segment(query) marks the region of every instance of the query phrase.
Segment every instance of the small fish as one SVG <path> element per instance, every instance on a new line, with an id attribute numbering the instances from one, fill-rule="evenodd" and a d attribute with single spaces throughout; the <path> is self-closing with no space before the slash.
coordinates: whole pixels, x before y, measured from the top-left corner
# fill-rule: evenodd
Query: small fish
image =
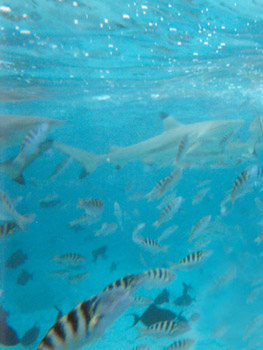
<path id="1" fill-rule="evenodd" d="M 211 218 L 211 215 L 209 215 L 202 218 L 193 226 L 191 234 L 188 240 L 190 242 L 192 242 L 194 238 L 205 230 L 210 222 Z"/>
<path id="2" fill-rule="evenodd" d="M 210 187 L 206 187 L 202 188 L 197 192 L 192 201 L 192 205 L 195 205 L 201 202 L 209 191 L 210 191 Z"/>
<path id="3" fill-rule="evenodd" d="M 81 254 L 73 253 L 67 253 L 69 254 L 59 255 L 54 256 L 52 260 L 67 265 L 71 266 L 78 265 L 85 263 L 86 263 L 86 258 L 80 255 Z"/>
<path id="4" fill-rule="evenodd" d="M 150 350 L 150 346 L 149 345 L 141 344 L 143 345 L 139 345 L 132 348 L 132 350 Z"/>
<path id="5" fill-rule="evenodd" d="M 37 129 L 33 130 L 30 131 L 24 139 L 21 144 L 20 151 L 16 158 L 15 158 L 14 162 L 19 164 L 23 163 L 26 158 L 35 153 L 36 153 L 41 143 L 43 143 L 46 139 L 48 134 L 48 130 L 49 126 L 48 123 L 42 123 Z"/>
<path id="6" fill-rule="evenodd" d="M 114 214 L 117 219 L 119 226 L 122 232 L 123 230 L 122 215 L 122 211 L 118 202 L 115 202 L 114 205 Z"/>
<path id="7" fill-rule="evenodd" d="M 19 249 L 10 256 L 6 262 L 5 265 L 6 268 L 10 268 L 14 269 L 25 263 L 25 262 L 27 259 L 28 258 L 26 254 L 25 255 L 21 249 Z"/>
<path id="8" fill-rule="evenodd" d="M 105 255 L 107 248 L 106 246 L 103 246 L 99 248 L 92 251 L 93 261 L 94 262 L 95 262 L 100 258 L 105 258 Z"/>
<path id="9" fill-rule="evenodd" d="M 169 202 L 175 198 L 176 198 L 176 191 L 173 192 L 167 195 L 163 198 L 161 202 L 161 203 L 156 207 L 160 210 L 167 206 Z"/>
<path id="10" fill-rule="evenodd" d="M 133 231 L 132 236 L 132 238 L 133 240 L 137 238 L 139 234 L 145 227 L 145 223 L 140 223 L 142 224 L 138 224 Z"/>
<path id="11" fill-rule="evenodd" d="M 65 171 L 68 166 L 69 166 L 73 159 L 70 157 L 66 157 L 64 160 L 59 163 L 52 173 L 49 178 L 51 180 L 55 180 L 61 173 Z"/>
<path id="12" fill-rule="evenodd" d="M 149 286 L 150 288 L 153 287 L 161 288 L 166 286 L 171 283 L 176 279 L 176 276 L 174 272 L 168 269 L 164 268 L 154 268 L 143 272 L 144 277 L 145 275 L 144 286 L 148 287 Z"/>
<path id="13" fill-rule="evenodd" d="M 102 200 L 98 199 L 81 199 L 83 198 L 79 199 L 77 206 L 77 208 L 83 208 L 88 215 L 91 216 L 100 216 L 104 208 L 104 204 Z"/>
<path id="14" fill-rule="evenodd" d="M 189 147 L 189 135 L 187 134 L 183 136 L 178 146 L 178 149 L 176 157 L 175 164 L 183 159 L 185 155 L 186 154 Z"/>
<path id="15" fill-rule="evenodd" d="M 161 305 L 165 303 L 169 303 L 170 294 L 167 289 L 164 289 L 154 300 L 154 304 L 159 305 Z"/>
<path id="16" fill-rule="evenodd" d="M 199 188 L 207 185 L 211 183 L 212 180 L 208 179 L 204 180 L 199 181 L 198 185 L 196 186 Z"/>
<path id="17" fill-rule="evenodd" d="M 57 271 L 50 272 L 49 275 L 55 277 L 65 278 L 69 276 L 70 272 L 67 270 L 55 270 Z"/>
<path id="18" fill-rule="evenodd" d="M 49 195 L 39 201 L 40 206 L 43 208 L 52 208 L 56 206 L 61 203 L 61 201 L 57 194 L 52 194 L 54 195 Z"/>
<path id="19" fill-rule="evenodd" d="M 263 325 L 263 315 L 261 314 L 257 316 L 250 321 L 246 328 L 244 335 L 242 339 L 243 341 L 247 341 L 251 336 L 251 335 L 257 331 L 261 330 Z"/>
<path id="20" fill-rule="evenodd" d="M 175 168 L 169 175 L 158 182 L 151 192 L 146 195 L 147 196 L 149 201 L 151 201 L 155 199 L 159 199 L 166 193 L 167 193 L 170 188 L 175 185 L 176 182 L 180 179 L 182 171 L 180 168 Z"/>
<path id="21" fill-rule="evenodd" d="M 82 272 L 84 273 L 80 273 L 76 275 L 71 276 L 68 278 L 70 283 L 77 283 L 83 280 L 88 278 L 90 274 L 89 272 Z"/>
<path id="22" fill-rule="evenodd" d="M 263 231 L 262 231 L 259 236 L 256 237 L 254 241 L 256 244 L 257 242 L 257 245 L 261 244 L 263 240 Z"/>
<path id="23" fill-rule="evenodd" d="M 0 191 L 0 220 L 11 222 L 15 222 L 23 231 L 27 224 L 29 224 L 34 220 L 35 216 L 34 214 L 20 215 L 15 209 L 13 204 L 6 194 L 4 192 Z"/>
<path id="24" fill-rule="evenodd" d="M 165 222 L 169 221 L 173 216 L 179 209 L 183 200 L 184 199 L 180 196 L 181 197 L 177 197 L 169 202 L 167 206 L 163 209 L 158 220 L 154 222 L 153 226 L 154 226 L 157 228 L 162 224 Z"/>
<path id="25" fill-rule="evenodd" d="M 1 225 L 0 226 L 0 236 L 4 236 L 13 234 L 15 232 L 19 229 L 18 225 L 14 222 L 8 222 L 6 223 L 5 223 Z"/>
<path id="26" fill-rule="evenodd" d="M 173 320 L 178 316 L 173 311 L 163 308 L 158 307 L 154 304 L 152 304 L 146 309 L 140 317 L 135 314 L 131 314 L 129 315 L 134 317 L 134 322 L 132 326 L 130 327 L 134 327 L 139 321 L 147 327 L 149 327 L 154 324 L 158 322 L 169 320 Z"/>
<path id="27" fill-rule="evenodd" d="M 223 152 L 227 143 L 228 143 L 231 137 L 234 133 L 232 130 L 231 132 L 224 135 L 221 139 L 219 143 L 219 146 L 221 150 L 221 152 Z"/>
<path id="28" fill-rule="evenodd" d="M 174 263 L 170 263 L 172 269 L 181 268 L 190 268 L 197 265 L 203 261 L 206 257 L 210 256 L 212 252 L 210 251 L 197 251 L 188 255 L 177 263 L 173 264 Z"/>
<path id="29" fill-rule="evenodd" d="M 164 240 L 165 239 L 169 238 L 178 228 L 178 226 L 176 225 L 175 225 L 168 227 L 158 238 L 158 242 L 160 242 Z"/>
<path id="30" fill-rule="evenodd" d="M 190 329 L 190 328 L 187 321 L 177 320 L 179 319 L 176 319 L 172 320 L 167 320 L 158 322 L 145 329 L 139 329 L 140 336 L 139 334 L 138 338 L 140 338 L 146 336 L 157 338 L 170 337 L 170 336 L 174 337 L 186 332 Z"/>
<path id="31" fill-rule="evenodd" d="M 116 223 L 103 223 L 100 229 L 96 231 L 95 236 L 105 236 L 115 232 L 116 231 L 118 226 L 117 225 Z"/>
<path id="32" fill-rule="evenodd" d="M 22 346 L 27 347 L 28 347 L 35 343 L 37 339 L 40 332 L 40 328 L 37 325 L 37 321 L 22 337 L 20 342 Z"/>
<path id="33" fill-rule="evenodd" d="M 112 272 L 116 270 L 117 268 L 117 263 L 113 262 L 112 262 L 110 266 L 109 271 Z"/>
<path id="34" fill-rule="evenodd" d="M 240 174 L 236 179 L 232 188 L 232 191 L 230 195 L 230 199 L 232 203 L 233 205 L 235 201 L 235 200 L 243 194 L 245 190 L 249 178 L 249 174 L 247 170 L 243 170 Z"/>
<path id="35" fill-rule="evenodd" d="M 18 336 L 15 330 L 6 323 L 5 320 L 1 320 L 0 323 L 0 344 L 8 347 L 15 346 L 20 343 L 19 337 Z"/>
<path id="36" fill-rule="evenodd" d="M 28 273 L 28 271 L 24 270 L 23 269 L 17 278 L 16 283 L 19 285 L 24 286 L 31 280 L 33 280 L 33 274 Z"/>
<path id="37" fill-rule="evenodd" d="M 70 221 L 69 225 L 71 229 L 75 229 L 79 230 L 79 227 L 83 227 L 81 225 L 85 224 L 90 225 L 97 222 L 100 218 L 99 216 L 90 215 L 85 212 L 85 213 L 81 215 L 81 216 L 74 220 Z"/>
<path id="38" fill-rule="evenodd" d="M 176 341 L 172 344 L 167 347 L 164 348 L 164 350 L 179 350 L 188 349 L 193 345 L 195 341 L 193 339 L 187 338 L 185 339 L 181 339 Z"/>
<path id="39" fill-rule="evenodd" d="M 259 287 L 254 288 L 247 297 L 246 300 L 246 304 L 250 304 L 254 302 L 257 297 L 261 294 L 262 296 L 263 292 L 263 286 L 259 286 Z"/>
<path id="40" fill-rule="evenodd" d="M 179 297 L 175 299 L 173 303 L 177 306 L 187 306 L 191 305 L 191 304 L 195 299 L 191 297 L 188 293 L 188 291 L 191 287 L 185 283 L 183 281 L 183 291 L 182 296 Z"/>
<path id="41" fill-rule="evenodd" d="M 151 238 L 146 238 L 138 236 L 133 240 L 133 241 L 138 244 L 145 248 L 152 253 L 163 252 L 165 252 L 166 253 L 169 247 L 170 246 L 162 246 Z"/>

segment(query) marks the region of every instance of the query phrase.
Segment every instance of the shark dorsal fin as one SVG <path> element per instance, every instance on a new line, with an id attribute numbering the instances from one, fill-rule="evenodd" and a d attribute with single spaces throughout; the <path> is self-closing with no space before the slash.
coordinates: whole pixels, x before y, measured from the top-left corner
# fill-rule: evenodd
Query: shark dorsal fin
<path id="1" fill-rule="evenodd" d="M 163 121 L 164 131 L 168 131 L 174 128 L 176 128 L 182 125 L 183 124 L 172 117 L 170 116 L 166 118 Z"/>

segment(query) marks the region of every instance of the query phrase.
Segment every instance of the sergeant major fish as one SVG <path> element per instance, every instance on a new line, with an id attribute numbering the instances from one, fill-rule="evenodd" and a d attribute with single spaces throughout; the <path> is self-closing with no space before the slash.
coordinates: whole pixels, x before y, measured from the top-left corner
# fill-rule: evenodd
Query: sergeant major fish
<path id="1" fill-rule="evenodd" d="M 25 159 L 36 152 L 40 144 L 44 142 L 48 134 L 48 123 L 42 123 L 38 128 L 29 132 L 24 139 L 21 145 L 19 154 L 17 156 L 14 161 L 16 163 L 20 163 L 24 162 Z"/>
<path id="2" fill-rule="evenodd" d="M 153 223 L 153 227 L 154 225 L 156 229 L 157 228 L 162 224 L 165 222 L 169 221 L 173 216 L 179 209 L 183 200 L 184 199 L 180 196 L 181 197 L 177 197 L 169 202 L 167 206 L 163 209 L 160 215 L 158 220 Z"/>
<path id="3" fill-rule="evenodd" d="M 158 243 L 154 240 L 150 238 L 138 236 L 137 237 L 133 239 L 133 241 L 149 251 L 153 253 L 161 252 L 165 252 L 166 253 L 169 247 L 170 246 L 163 246 Z"/>
<path id="4" fill-rule="evenodd" d="M 185 338 L 185 339 L 176 340 L 176 341 L 167 347 L 166 347 L 162 350 L 179 350 L 188 349 L 193 345 L 195 341 L 194 340 L 189 338 Z"/>
<path id="5" fill-rule="evenodd" d="M 188 240 L 190 242 L 192 242 L 195 237 L 205 230 L 210 222 L 211 218 L 211 215 L 209 215 L 202 218 L 193 226 L 191 234 Z"/>
<path id="6" fill-rule="evenodd" d="M 210 256 L 212 252 L 210 251 L 197 251 L 188 255 L 177 263 L 170 263 L 171 268 L 173 269 L 177 269 L 185 268 L 187 269 L 195 266 L 201 263 L 206 257 Z"/>
<path id="7" fill-rule="evenodd" d="M 86 258 L 80 255 L 81 254 L 73 253 L 67 253 L 69 254 L 60 255 L 56 255 L 53 257 L 53 261 L 56 261 L 64 264 L 67 265 L 71 266 L 78 265 L 82 264 L 86 262 Z"/>
<path id="8" fill-rule="evenodd" d="M 148 200 L 151 201 L 154 199 L 160 199 L 173 185 L 174 187 L 175 182 L 179 180 L 181 176 L 181 169 L 179 168 L 175 168 L 168 176 L 159 181 L 153 189 L 148 195 L 147 193 Z"/>
<path id="9" fill-rule="evenodd" d="M 35 218 L 35 214 L 30 214 L 22 215 L 17 212 L 13 204 L 6 194 L 4 192 L 0 191 L 0 220 L 5 221 L 11 222 L 15 222 L 22 230 L 24 230 L 26 225 L 31 223 L 34 219 Z"/>
<path id="10" fill-rule="evenodd" d="M 158 322 L 145 329 L 139 329 L 140 336 L 139 334 L 138 338 L 140 338 L 146 336 L 154 337 L 155 338 L 170 337 L 170 336 L 174 337 L 188 331 L 190 328 L 187 321 L 182 320 L 178 319 L 173 319 L 175 320 L 167 320 Z"/>
<path id="11" fill-rule="evenodd" d="M 108 327 L 132 304 L 134 292 L 139 288 L 142 275 L 128 275 L 110 284 L 104 288 L 102 292 L 82 302 L 67 314 L 57 321 L 42 340 L 37 350 L 77 350 L 88 344 L 94 344 L 103 334 Z"/>

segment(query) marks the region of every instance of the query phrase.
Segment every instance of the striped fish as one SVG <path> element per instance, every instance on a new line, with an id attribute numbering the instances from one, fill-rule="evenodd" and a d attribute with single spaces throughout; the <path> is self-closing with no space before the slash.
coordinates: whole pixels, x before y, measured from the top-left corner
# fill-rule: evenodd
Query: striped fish
<path id="1" fill-rule="evenodd" d="M 0 191 L 0 220 L 4 221 L 13 222 L 15 222 L 23 231 L 25 226 L 33 221 L 36 215 L 32 214 L 22 215 L 17 212 L 13 204 L 6 194 L 4 192 Z"/>
<path id="2" fill-rule="evenodd" d="M 89 272 L 82 272 L 84 273 L 80 273 L 76 275 L 71 276 L 70 275 L 68 279 L 70 283 L 77 283 L 83 280 L 88 278 L 90 274 Z"/>
<path id="3" fill-rule="evenodd" d="M 183 339 L 175 341 L 174 343 L 169 346 L 164 348 L 164 350 L 177 350 L 188 349 L 193 345 L 195 341 L 193 339 L 187 338 L 185 339 Z"/>
<path id="4" fill-rule="evenodd" d="M 21 144 L 20 151 L 14 161 L 16 163 L 21 163 L 28 157 L 36 152 L 37 152 L 39 145 L 45 141 L 48 134 L 48 130 L 49 126 L 48 123 L 42 123 L 38 128 L 30 131 L 24 139 Z"/>
<path id="5" fill-rule="evenodd" d="M 173 264 L 174 263 L 170 263 L 170 266 L 175 269 L 178 268 L 190 268 L 197 265 L 203 261 L 206 257 L 210 256 L 212 252 L 207 250 L 208 251 L 197 251 L 190 254 L 177 263 Z"/>
<path id="6" fill-rule="evenodd" d="M 205 230 L 210 222 L 211 218 L 211 215 L 209 215 L 202 218 L 193 226 L 191 234 L 188 240 L 190 242 L 192 242 L 195 237 Z"/>
<path id="7" fill-rule="evenodd" d="M 74 229 L 75 228 L 81 227 L 81 225 L 90 225 L 98 221 L 99 219 L 99 217 L 98 216 L 90 215 L 86 212 L 79 217 L 78 218 L 71 221 L 70 222 L 69 224 L 70 228 Z"/>
<path id="8" fill-rule="evenodd" d="M 161 224 L 170 220 L 173 216 L 179 209 L 183 200 L 184 199 L 180 196 L 181 197 L 177 197 L 171 200 L 168 204 L 162 211 L 160 215 L 158 220 L 153 223 L 153 227 L 154 225 L 157 229 Z"/>
<path id="9" fill-rule="evenodd" d="M 175 185 L 176 182 L 180 179 L 182 171 L 180 168 L 175 168 L 168 176 L 160 180 L 149 194 L 147 194 L 148 200 L 149 201 L 151 201 L 155 199 L 159 199 L 166 193 L 167 193 L 170 188 Z"/>
<path id="10" fill-rule="evenodd" d="M 77 205 L 78 208 L 83 208 L 88 215 L 93 216 L 97 216 L 101 214 L 103 210 L 104 206 L 103 201 L 99 199 L 84 199 L 80 198 Z"/>
<path id="11" fill-rule="evenodd" d="M 66 265 L 78 265 L 82 264 L 86 262 L 86 258 L 80 255 L 81 254 L 73 253 L 69 253 L 67 254 L 61 255 L 57 255 L 53 257 L 53 261 L 56 261 L 62 263 Z"/>
<path id="12" fill-rule="evenodd" d="M 9 235 L 13 234 L 17 229 L 18 231 L 18 225 L 14 222 L 8 222 L 6 223 L 5 223 L 1 225 L 0 226 L 0 236 L 3 235 L 1 236 Z"/>
<path id="13" fill-rule="evenodd" d="M 176 278 L 176 276 L 174 272 L 169 269 L 165 268 L 154 268 L 149 270 L 148 270 L 143 273 L 144 279 L 143 286 L 147 288 L 157 287 L 158 288 L 162 288 L 173 282 Z"/>
<path id="14" fill-rule="evenodd" d="M 132 350 L 150 350 L 150 346 L 145 344 L 141 345 L 139 345 L 132 348 Z"/>
<path id="15" fill-rule="evenodd" d="M 181 320 L 177 319 L 171 320 L 161 321 L 153 324 L 145 329 L 139 329 L 140 336 L 139 334 L 138 338 L 140 338 L 146 336 L 154 337 L 155 338 L 159 338 L 173 336 L 173 337 L 183 333 L 189 330 L 190 328 L 187 321 Z"/>
<path id="16" fill-rule="evenodd" d="M 74 158 L 68 157 L 67 157 L 59 163 L 56 167 L 52 173 L 49 178 L 51 180 L 55 180 L 61 173 L 65 171 L 68 166 L 69 166 L 73 159 Z"/>
<path id="17" fill-rule="evenodd" d="M 162 252 L 167 252 L 169 246 L 163 246 L 158 243 L 154 240 L 150 238 L 146 238 L 139 236 L 138 236 L 133 239 L 133 241 L 136 243 L 140 245 L 144 248 L 153 253 Z"/>
<path id="18" fill-rule="evenodd" d="M 96 295 L 81 303 L 66 315 L 57 321 L 53 327 L 48 332 L 36 350 L 77 350 L 88 344 L 93 344 L 102 336 L 105 331 L 133 302 L 133 295 L 136 289 L 140 286 L 140 281 L 143 275 L 139 274 L 137 275 L 128 275 L 108 285 L 103 291 Z"/>
<path id="19" fill-rule="evenodd" d="M 231 194 L 230 195 L 230 199 L 232 203 L 233 204 L 238 197 L 242 195 L 246 187 L 249 177 L 249 172 L 246 170 L 245 170 L 240 173 L 240 174 L 236 179 L 233 185 Z"/>
<path id="20" fill-rule="evenodd" d="M 189 135 L 187 134 L 183 136 L 178 146 L 178 149 L 175 162 L 176 163 L 182 160 L 184 157 L 188 149 L 189 145 Z"/>

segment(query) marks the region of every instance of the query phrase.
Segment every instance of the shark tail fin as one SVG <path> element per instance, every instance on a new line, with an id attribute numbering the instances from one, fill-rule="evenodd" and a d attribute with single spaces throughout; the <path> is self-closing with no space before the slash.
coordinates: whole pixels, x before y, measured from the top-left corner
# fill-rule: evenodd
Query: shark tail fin
<path id="1" fill-rule="evenodd" d="M 85 170 L 85 174 L 87 174 L 91 173 L 96 170 L 97 166 L 98 167 L 106 161 L 106 156 L 104 155 L 100 155 L 89 152 L 86 151 L 72 146 L 55 141 L 53 143 L 53 148 L 57 149 L 63 153 L 69 156 L 76 161 L 82 165 Z M 84 174 L 82 170 L 81 175 L 83 175 Z"/>

